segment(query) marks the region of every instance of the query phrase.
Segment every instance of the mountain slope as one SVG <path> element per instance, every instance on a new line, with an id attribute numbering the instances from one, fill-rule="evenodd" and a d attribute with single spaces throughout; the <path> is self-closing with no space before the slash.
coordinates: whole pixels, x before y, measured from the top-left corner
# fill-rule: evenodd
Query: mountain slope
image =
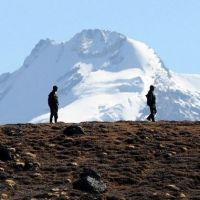
<path id="1" fill-rule="evenodd" d="M 171 199 L 190 199 L 195 200 L 199 199 L 200 191 L 200 175 L 199 170 L 200 164 L 199 160 L 200 154 L 199 150 L 200 138 L 200 122 L 161 122 L 153 123 L 143 122 L 121 121 L 119 122 L 87 122 L 76 124 L 84 129 L 84 134 L 78 135 L 67 135 L 66 127 L 69 131 L 70 124 L 65 123 L 49 124 L 26 124 L 8 125 L 0 126 L 0 136 L 1 140 L 0 157 L 0 175 L 1 179 L 0 190 L 0 199 L 21 199 L 50 199 L 59 200 L 63 199 L 76 200 L 109 200 L 113 199 L 124 200 L 153 200 L 160 199 L 164 200 Z M 74 183 L 78 179 L 83 168 L 88 168 L 93 170 L 101 176 L 101 180 L 107 185 L 107 191 L 101 194 L 91 193 L 91 188 L 88 192 L 88 184 L 82 184 L 84 190 L 81 191 L 73 187 Z M 6 157 L 5 152 L 10 152 Z"/>
<path id="2" fill-rule="evenodd" d="M 169 71 L 164 65 L 162 61 L 153 49 L 141 42 L 130 39 L 120 34 L 115 32 L 96 30 L 85 30 L 80 33 L 76 34 L 72 39 L 64 43 L 56 43 L 48 39 L 40 41 L 26 59 L 23 65 L 19 70 L 12 74 L 5 74 L 0 77 L 0 111 L 5 114 L 1 119 L 0 123 L 7 123 L 26 122 L 32 120 L 32 122 L 47 122 L 49 109 L 47 103 L 47 96 L 54 84 L 58 85 L 59 89 L 60 108 L 59 113 L 59 120 L 69 122 L 75 122 L 97 120 L 109 121 L 120 120 L 142 120 L 148 112 L 145 101 L 145 96 L 151 83 L 156 86 L 156 94 L 158 98 L 158 119 L 179 120 L 200 120 L 200 97 L 199 92 L 195 86 L 191 89 L 192 80 L 185 76 L 180 76 Z M 196 81 L 199 80 L 197 75 Z"/>

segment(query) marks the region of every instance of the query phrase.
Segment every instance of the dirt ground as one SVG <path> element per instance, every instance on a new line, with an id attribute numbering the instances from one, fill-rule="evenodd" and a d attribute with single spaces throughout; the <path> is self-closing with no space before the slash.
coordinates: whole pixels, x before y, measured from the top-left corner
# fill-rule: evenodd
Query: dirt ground
<path id="1" fill-rule="evenodd" d="M 67 136 L 63 133 L 64 129 L 72 124 L 61 123 L 53 124 L 26 124 L 6 125 L 0 126 L 0 146 L 9 151 L 10 159 L 6 160 L 0 157 L 0 196 L 2 200 L 12 199 L 13 200 L 21 199 L 34 200 L 40 199 L 101 200 L 140 200 L 187 199 L 200 200 L 200 122 L 157 122 L 153 123 L 147 122 L 119 121 L 121 122 L 88 122 L 76 124 L 84 129 L 85 134 L 81 135 L 73 135 Z M 107 185 L 107 191 L 103 193 L 98 194 L 80 191 L 73 188 L 73 182 L 79 178 L 80 171 L 84 167 L 91 168 L 100 174 L 102 181 Z"/>

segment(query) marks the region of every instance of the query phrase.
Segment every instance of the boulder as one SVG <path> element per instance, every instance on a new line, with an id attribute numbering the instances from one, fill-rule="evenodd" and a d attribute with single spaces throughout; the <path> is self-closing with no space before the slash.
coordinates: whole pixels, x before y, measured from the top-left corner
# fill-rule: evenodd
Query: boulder
<path id="1" fill-rule="evenodd" d="M 13 157 L 11 151 L 6 147 L 2 145 L 0 145 L 0 160 L 2 161 L 6 161 L 13 160 Z"/>
<path id="2" fill-rule="evenodd" d="M 74 125 L 72 125 L 64 129 L 64 132 L 63 130 L 64 135 L 69 136 L 77 135 L 81 135 L 84 134 L 84 129 L 80 126 Z"/>
<path id="3" fill-rule="evenodd" d="M 102 193 L 106 191 L 107 187 L 105 183 L 101 180 L 101 176 L 93 170 L 92 169 L 84 168 L 80 174 L 80 176 L 78 180 L 73 183 L 73 187 L 76 189 L 87 192 L 92 193 Z"/>

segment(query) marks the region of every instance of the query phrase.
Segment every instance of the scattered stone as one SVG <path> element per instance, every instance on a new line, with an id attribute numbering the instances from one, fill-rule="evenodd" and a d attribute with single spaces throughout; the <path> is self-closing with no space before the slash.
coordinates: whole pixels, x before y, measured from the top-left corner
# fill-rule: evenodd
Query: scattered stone
<path id="1" fill-rule="evenodd" d="M 55 145 L 57 144 L 53 144 L 51 143 L 47 145 L 52 148 L 57 146 Z"/>
<path id="2" fill-rule="evenodd" d="M 71 166 L 78 166 L 78 163 L 77 162 L 73 162 L 72 161 Z"/>
<path id="3" fill-rule="evenodd" d="M 8 148 L 1 145 L 0 146 L 0 160 L 2 161 L 6 161 L 13 160 L 13 156 L 11 152 Z"/>
<path id="4" fill-rule="evenodd" d="M 0 171 L 0 180 L 6 180 L 8 178 L 8 174 L 4 171 Z"/>
<path id="5" fill-rule="evenodd" d="M 183 152 L 187 152 L 189 150 L 185 147 L 180 147 L 180 148 Z"/>
<path id="6" fill-rule="evenodd" d="M 26 161 L 25 164 L 24 170 L 25 168 L 25 170 L 36 171 L 39 169 L 40 165 L 40 163 L 35 161 Z"/>
<path id="7" fill-rule="evenodd" d="M 172 153 L 166 153 L 162 156 L 167 159 L 171 159 L 173 157 Z"/>
<path id="8" fill-rule="evenodd" d="M 43 176 L 39 173 L 35 173 L 31 176 L 34 178 L 41 178 Z"/>
<path id="9" fill-rule="evenodd" d="M 59 198 L 60 197 L 59 193 L 53 193 L 51 192 L 47 194 L 49 195 L 47 196 L 51 197 L 55 197 Z"/>
<path id="10" fill-rule="evenodd" d="M 19 136 L 23 134 L 22 130 L 18 129 L 16 129 L 14 130 L 9 127 L 6 127 L 3 129 L 4 133 L 5 134 L 9 136 Z"/>
<path id="11" fill-rule="evenodd" d="M 24 154 L 34 159 L 36 159 L 36 155 L 32 153 L 28 152 L 27 152 Z"/>
<path id="12" fill-rule="evenodd" d="M 168 198 L 176 199 L 175 198 L 175 196 L 174 196 L 169 193 L 165 193 L 165 197 Z"/>
<path id="13" fill-rule="evenodd" d="M 84 129 L 80 126 L 74 125 L 72 125 L 64 129 L 63 133 L 65 134 L 63 135 L 70 136 L 77 135 L 81 135 L 85 134 L 84 131 Z"/>
<path id="14" fill-rule="evenodd" d="M 73 187 L 76 189 L 77 189 L 91 193 L 102 193 L 106 191 L 107 187 L 105 183 L 101 180 L 99 179 L 101 178 L 100 175 L 93 170 L 92 169 L 84 168 L 80 175 L 79 180 L 78 180 L 73 183 Z"/>
<path id="15" fill-rule="evenodd" d="M 4 168 L 0 168 L 0 171 L 4 172 L 6 170 Z"/>
<path id="16" fill-rule="evenodd" d="M 180 187 L 179 189 L 176 185 L 172 184 L 168 184 L 170 185 L 167 185 L 167 189 L 168 188 L 175 191 L 180 191 Z"/>
<path id="17" fill-rule="evenodd" d="M 134 145 L 130 145 L 126 147 L 131 150 L 136 148 L 135 147 Z"/>
<path id="18" fill-rule="evenodd" d="M 24 169 L 25 165 L 25 162 L 24 162 L 17 160 L 15 164 L 15 168 L 20 169 Z"/>
<path id="19" fill-rule="evenodd" d="M 16 186 L 16 182 L 15 181 L 11 179 L 8 179 L 5 181 L 8 186 L 12 188 L 14 188 Z"/>
<path id="20" fill-rule="evenodd" d="M 6 193 L 2 193 L 1 196 L 1 200 L 8 200 L 8 195 Z"/>
<path id="21" fill-rule="evenodd" d="M 16 149 L 14 148 L 9 148 L 9 151 L 14 154 L 15 152 L 16 154 Z"/>
<path id="22" fill-rule="evenodd" d="M 125 200 L 125 199 L 120 197 L 114 196 L 108 196 L 107 195 L 106 200 Z"/>
<path id="23" fill-rule="evenodd" d="M 158 194 L 159 193 L 155 192 L 154 191 L 153 196 L 157 196 Z"/>
<path id="24" fill-rule="evenodd" d="M 180 198 L 186 198 L 186 195 L 185 194 L 181 192 L 180 194 Z"/>
<path id="25" fill-rule="evenodd" d="M 58 188 L 52 188 L 51 191 L 54 192 L 59 192 L 61 190 Z"/>
<path id="26" fill-rule="evenodd" d="M 174 151 L 171 152 L 172 155 L 176 155 L 177 153 Z"/>
<path id="27" fill-rule="evenodd" d="M 159 144 L 159 148 L 164 149 L 165 147 L 163 144 Z"/>
<path id="28" fill-rule="evenodd" d="M 72 183 L 72 180 L 68 178 L 68 179 L 65 180 L 69 183 Z"/>

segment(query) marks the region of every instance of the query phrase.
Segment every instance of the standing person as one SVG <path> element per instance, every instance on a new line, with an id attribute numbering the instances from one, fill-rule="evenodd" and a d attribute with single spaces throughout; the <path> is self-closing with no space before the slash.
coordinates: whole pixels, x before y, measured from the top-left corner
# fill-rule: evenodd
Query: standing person
<path id="1" fill-rule="evenodd" d="M 150 89 L 148 92 L 146 96 L 147 98 L 147 105 L 149 106 L 150 110 L 150 114 L 147 118 L 147 120 L 155 122 L 155 114 L 157 113 L 156 106 L 156 97 L 154 93 L 154 91 L 155 87 L 152 85 L 151 84 Z"/>
<path id="2" fill-rule="evenodd" d="M 53 90 L 49 93 L 48 98 L 48 104 L 50 108 L 50 122 L 51 124 L 54 116 L 54 118 L 55 123 L 57 123 L 58 115 L 58 105 L 59 105 L 57 93 L 58 88 L 55 84 L 53 87 Z"/>

